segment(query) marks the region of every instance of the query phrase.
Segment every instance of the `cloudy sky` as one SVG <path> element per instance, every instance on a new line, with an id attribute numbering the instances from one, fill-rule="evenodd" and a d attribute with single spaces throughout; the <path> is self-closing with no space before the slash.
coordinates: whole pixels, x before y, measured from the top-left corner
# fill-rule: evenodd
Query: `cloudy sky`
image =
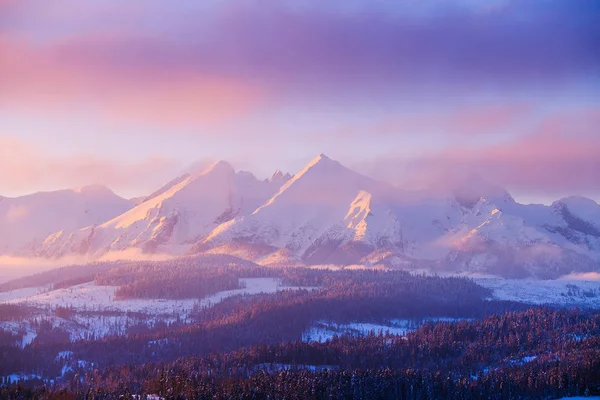
<path id="1" fill-rule="evenodd" d="M 600 4 L 597 0 L 331 0 L 205 0 L 201 1 L 115 0 L 0 0 L 0 195 L 14 196 L 36 191 L 103 183 L 126 197 L 150 192 L 194 162 L 224 159 L 263 178 L 277 169 L 293 172 L 321 152 L 363 172 L 410 188 L 431 185 L 449 175 L 462 175 L 474 171 L 507 188 L 520 200 L 548 202 L 567 194 L 581 194 L 600 200 Z"/>

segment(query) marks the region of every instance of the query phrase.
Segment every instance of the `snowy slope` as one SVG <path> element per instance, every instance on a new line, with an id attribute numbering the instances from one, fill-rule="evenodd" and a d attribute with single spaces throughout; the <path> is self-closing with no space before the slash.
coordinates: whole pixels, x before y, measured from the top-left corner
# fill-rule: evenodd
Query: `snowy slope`
<path id="1" fill-rule="evenodd" d="M 455 231 L 451 238 L 453 250 L 447 259 L 446 269 L 492 273 L 513 277 L 523 277 L 532 275 L 542 278 L 551 278 L 570 273 L 574 270 L 589 271 L 598 270 L 598 263 L 600 259 L 600 235 L 595 234 L 591 221 L 576 219 L 564 211 L 560 201 L 549 207 L 541 205 L 522 205 L 512 201 L 500 202 L 483 198 L 471 208 Z M 598 207 L 595 202 L 585 199 L 588 206 L 592 204 Z"/>
<path id="2" fill-rule="evenodd" d="M 106 222 L 81 229 L 60 229 L 35 248 L 41 256 L 56 257 L 74 253 L 93 256 L 133 248 L 148 252 L 230 254 L 265 265 L 382 264 L 390 267 L 493 274 L 503 276 L 553 278 L 573 272 L 600 271 L 600 206 L 592 200 L 579 197 L 563 198 L 550 206 L 518 204 L 504 188 L 486 181 L 476 174 L 460 179 L 449 179 L 430 189 L 416 192 L 406 191 L 362 175 L 321 154 L 293 176 L 276 171 L 271 179 L 260 181 L 247 171 L 236 172 L 227 162 L 218 162 L 201 171 L 195 171 L 174 179 L 130 210 Z"/>
<path id="3" fill-rule="evenodd" d="M 138 205 L 146 201 L 151 200 L 166 192 L 174 186 L 182 182 L 190 177 L 191 175 L 190 173 L 186 173 L 170 181 L 159 189 L 147 196 L 138 197 L 131 199 L 136 205 Z"/>
<path id="4" fill-rule="evenodd" d="M 30 254 L 36 245 L 42 242 L 48 235 L 60 230 L 72 231 L 87 226 L 101 223 L 123 213 L 133 206 L 131 202 L 116 195 L 106 187 L 97 185 L 68 190 L 64 190 L 49 192 L 42 192 L 15 198 L 0 198 L 0 254 Z"/>
<path id="5" fill-rule="evenodd" d="M 589 236 L 600 237 L 600 205 L 594 201 L 586 198 L 573 196 L 562 199 L 552 204 L 551 208 L 554 213 L 562 218 L 566 224 L 566 228 L 573 232 L 577 232 Z"/>
<path id="6" fill-rule="evenodd" d="M 99 286 L 92 282 L 55 290 L 48 288 L 31 288 L 2 293 L 0 304 L 20 304 L 48 310 L 58 307 L 70 307 L 74 313 L 65 319 L 52 314 L 35 314 L 19 321 L 0 321 L 0 328 L 16 333 L 26 332 L 21 343 L 23 347 L 31 342 L 37 335 L 35 325 L 39 326 L 39 321 L 41 317 L 70 334 L 71 341 L 93 337 L 98 338 L 113 335 L 124 335 L 129 327 L 139 324 L 151 326 L 160 321 L 167 323 L 175 322 L 176 318 L 185 323 L 192 322 L 188 319 L 195 308 L 211 307 L 230 297 L 243 294 L 250 295 L 262 293 L 274 293 L 285 290 L 318 289 L 314 287 L 294 287 L 282 285 L 278 278 L 266 278 L 240 278 L 243 288 L 218 292 L 200 299 L 193 298 L 185 299 L 135 299 L 119 300 L 115 299 L 116 286 Z M 110 315 L 106 315 L 107 311 L 111 311 Z M 94 313 L 101 310 L 102 314 Z"/>
<path id="7" fill-rule="evenodd" d="M 518 204 L 507 191 L 486 181 L 474 174 L 466 179 L 446 183 L 446 187 L 422 192 L 405 192 L 355 173 L 323 155 L 319 155 L 293 177 L 270 199 L 250 215 L 233 219 L 219 226 L 194 248 L 198 251 L 227 252 L 233 242 L 238 250 L 242 244 L 278 249 L 271 254 L 252 259 L 261 263 L 278 265 L 287 260 L 294 266 L 300 259 L 306 264 L 385 264 L 389 266 L 490 273 L 513 277 L 537 276 L 544 278 L 556 277 L 575 271 L 593 271 L 599 269 L 600 253 L 600 234 L 597 225 L 600 206 L 591 200 L 580 198 L 563 199 L 551 206 Z"/>
<path id="8" fill-rule="evenodd" d="M 250 215 L 234 219 L 218 227 L 194 249 L 201 251 L 212 248 L 224 248 L 223 243 L 242 242 L 269 246 L 286 250 L 284 259 L 296 260 L 301 259 L 308 264 L 341 264 L 395 262 L 400 264 L 412 259 L 440 260 L 452 250 L 450 238 L 447 244 L 445 238 L 460 223 L 465 211 L 452 194 L 427 192 L 407 192 L 356 173 L 321 154 L 314 159 L 283 186 L 272 198 Z M 279 264 L 283 261 L 280 252 L 265 259 Z"/>
<path id="9" fill-rule="evenodd" d="M 133 247 L 148 252 L 167 252 L 176 254 L 186 250 L 187 246 L 203 237 L 220 224 L 238 215 L 250 213 L 272 195 L 277 186 L 267 181 L 259 181 L 251 173 L 241 172 L 236 174 L 231 165 L 223 161 L 219 161 L 199 172 L 176 179 L 132 209 L 98 226 L 92 226 L 70 233 L 60 232 L 44 240 L 42 255 L 55 257 L 73 253 L 97 255 L 112 251 L 121 251 Z"/>
<path id="10" fill-rule="evenodd" d="M 354 237 L 362 239 L 372 238 L 366 222 L 373 197 L 383 197 L 394 191 L 392 187 L 384 183 L 378 182 L 348 169 L 322 154 L 314 159 L 291 179 L 287 181 L 275 195 L 250 215 L 240 217 L 218 227 L 202 243 L 205 247 L 231 241 L 247 241 L 286 249 L 307 259 L 320 258 L 324 255 L 328 255 L 343 242 L 352 241 Z M 378 222 L 388 230 L 394 231 L 394 222 L 382 219 Z M 314 259 L 312 263 L 324 261 Z"/>

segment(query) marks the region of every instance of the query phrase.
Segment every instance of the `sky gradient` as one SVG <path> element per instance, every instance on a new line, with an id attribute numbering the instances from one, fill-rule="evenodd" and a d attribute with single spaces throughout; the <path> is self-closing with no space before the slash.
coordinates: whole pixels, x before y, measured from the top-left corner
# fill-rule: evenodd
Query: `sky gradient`
<path id="1" fill-rule="evenodd" d="M 459 0 L 455 1 L 373 0 L 318 1 L 314 0 L 215 0 L 170 2 L 153 0 L 58 0 L 51 2 L 27 0 L 0 0 L 0 195 L 14 195 L 101 182 L 125 197 L 149 193 L 194 163 L 222 158 L 263 178 L 278 169 L 294 173 L 321 151 L 364 173 L 407 187 L 430 186 L 451 175 L 464 175 L 474 171 L 503 186 L 523 201 L 549 202 L 564 195 L 577 194 L 600 199 L 600 3 L 595 0 Z"/>

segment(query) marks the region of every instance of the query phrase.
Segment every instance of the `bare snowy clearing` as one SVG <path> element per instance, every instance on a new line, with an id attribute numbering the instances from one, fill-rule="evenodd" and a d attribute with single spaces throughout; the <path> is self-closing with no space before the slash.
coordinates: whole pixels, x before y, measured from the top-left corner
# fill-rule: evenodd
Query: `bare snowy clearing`
<path id="1" fill-rule="evenodd" d="M 53 315 L 38 315 L 22 322 L 10 321 L 0 323 L 0 327 L 14 333 L 25 332 L 20 345 L 24 347 L 32 342 L 37 334 L 31 324 L 42 319 L 51 320 L 53 327 L 59 327 L 69 333 L 71 341 L 125 334 L 129 327 L 139 324 L 151 327 L 158 323 L 170 323 L 179 319 L 185 323 L 194 307 L 210 307 L 234 295 L 250 295 L 262 293 L 274 293 L 281 290 L 316 289 L 310 288 L 281 286 L 278 278 L 245 278 L 240 280 L 245 288 L 220 292 L 202 299 L 169 300 L 165 299 L 143 299 L 115 300 L 114 295 L 117 286 L 98 286 L 91 282 L 67 288 L 43 292 L 46 288 L 30 288 L 1 293 L 0 303 L 29 305 L 51 311 L 57 307 L 72 307 L 75 313 L 67 319 L 57 317 Z M 105 312 L 115 312 L 117 315 L 106 315 Z M 126 313 L 139 313 L 130 316 Z"/>
<path id="2" fill-rule="evenodd" d="M 544 304 L 548 304 L 566 306 L 583 306 L 595 308 L 600 308 L 600 282 L 596 281 L 576 280 L 563 279 L 557 280 L 513 279 L 507 279 L 495 277 L 474 277 L 475 282 L 485 287 L 493 290 L 493 297 L 500 300 L 507 300 L 539 305 Z"/>
<path id="3" fill-rule="evenodd" d="M 40 307 L 71 307 L 78 311 L 107 311 L 134 312 L 157 315 L 171 315 L 176 312 L 183 313 L 191 311 L 196 304 L 200 307 L 212 306 L 222 301 L 226 298 L 238 295 L 249 295 L 263 293 L 274 293 L 280 290 L 294 290 L 302 288 L 281 286 L 278 278 L 243 278 L 239 280 L 245 288 L 220 292 L 202 299 L 184 299 L 180 300 L 160 299 L 137 299 L 115 300 L 115 292 L 118 286 L 98 286 L 91 282 L 67 288 L 43 292 L 44 288 L 34 288 L 22 289 L 4 293 L 0 293 L 0 303 L 15 304 L 23 304 Z"/>
<path id="4" fill-rule="evenodd" d="M 18 289 L 14 290 L 5 292 L 0 292 L 0 303 L 10 303 L 14 301 L 14 300 L 32 297 L 47 291 L 47 288 L 43 287 L 31 287 L 29 288 Z"/>
<path id="5" fill-rule="evenodd" d="M 319 321 L 302 335 L 302 340 L 308 342 L 324 342 L 331 339 L 335 336 L 348 335 L 356 337 L 369 335 L 370 333 L 381 334 L 387 334 L 404 336 L 409 332 L 413 331 L 423 324 L 429 322 L 457 322 L 464 319 L 444 318 L 426 318 L 421 320 L 397 319 L 392 319 L 386 324 L 365 323 L 357 322 L 346 324 L 340 324 L 323 321 Z"/>

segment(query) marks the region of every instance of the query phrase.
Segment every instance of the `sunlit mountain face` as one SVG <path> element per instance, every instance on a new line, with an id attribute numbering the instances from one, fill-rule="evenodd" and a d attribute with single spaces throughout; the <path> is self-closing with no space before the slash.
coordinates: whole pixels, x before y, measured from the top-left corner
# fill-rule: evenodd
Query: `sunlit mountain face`
<path id="1" fill-rule="evenodd" d="M 435 0 L 425 1 L 207 0 L 203 1 L 115 0 L 0 0 L 0 399 L 49 398 L 218 399 L 561 399 L 600 398 L 600 321 L 600 3 L 594 0 Z"/>
<path id="2" fill-rule="evenodd" d="M 4 256 L 38 260 L 43 263 L 57 263 L 127 259 L 173 258 L 195 254 L 220 254 L 239 257 L 250 262 L 272 266 L 359 265 L 441 273 L 482 273 L 514 278 L 536 277 L 546 279 L 576 273 L 594 272 L 600 269 L 600 206 L 592 199 L 574 196 L 563 198 L 550 205 L 519 203 L 504 189 L 473 173 L 459 181 L 450 181 L 422 190 L 409 190 L 361 175 L 322 153 L 293 175 L 277 171 L 268 179 L 260 180 L 248 171 L 236 171 L 227 161 L 219 161 L 175 178 L 148 196 L 130 200 L 121 199 L 105 187 L 93 186 L 6 199 L 0 206 L 4 217 L 2 228 Z"/>

